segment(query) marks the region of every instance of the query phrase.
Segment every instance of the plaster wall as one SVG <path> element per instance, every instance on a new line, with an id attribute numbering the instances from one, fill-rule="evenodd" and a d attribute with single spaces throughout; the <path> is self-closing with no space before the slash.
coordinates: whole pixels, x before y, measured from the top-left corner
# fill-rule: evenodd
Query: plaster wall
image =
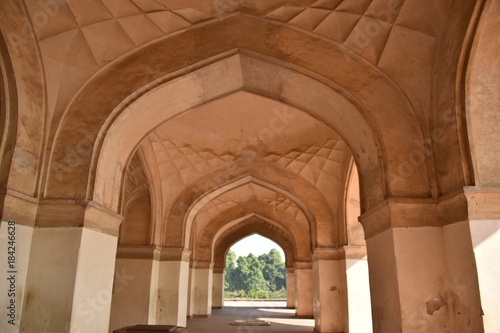
<path id="1" fill-rule="evenodd" d="M 125 259 L 117 258 L 115 266 L 115 278 L 114 283 L 109 332 L 120 328 L 137 324 L 147 324 L 149 315 L 149 297 L 152 273 L 153 260 L 149 259 Z"/>
<path id="2" fill-rule="evenodd" d="M 127 208 L 126 219 L 122 225 L 121 244 L 147 245 L 149 241 L 151 214 L 151 200 L 149 196 L 142 198 L 135 201 Z"/>
<path id="3" fill-rule="evenodd" d="M 15 276 L 15 295 L 9 296 L 9 289 L 11 289 L 10 281 L 4 280 L 8 278 L 12 275 L 6 272 L 12 270 L 8 265 L 8 249 L 9 236 L 8 221 L 2 221 L 0 225 L 0 262 L 2 266 L 2 270 L 5 274 L 1 277 L 2 281 L 0 285 L 0 309 L 7 309 L 10 305 L 11 299 L 14 299 L 15 305 L 15 312 L 14 325 L 9 323 L 10 317 L 5 317 L 0 320 L 0 331 L 7 333 L 15 333 L 19 332 L 20 326 L 20 320 L 23 315 L 23 309 L 25 305 L 27 293 L 26 292 L 26 281 L 28 269 L 33 228 L 32 227 L 16 224 L 14 233 L 15 237 L 15 262 L 14 266 Z M 3 311 L 1 312 L 7 314 L 7 312 Z"/>
<path id="4" fill-rule="evenodd" d="M 348 331 L 345 332 L 356 333 L 369 333 L 373 331 L 372 326 L 372 321 L 369 279 L 368 264 L 367 260 L 353 259 L 346 259 L 347 290 L 348 304 Z"/>

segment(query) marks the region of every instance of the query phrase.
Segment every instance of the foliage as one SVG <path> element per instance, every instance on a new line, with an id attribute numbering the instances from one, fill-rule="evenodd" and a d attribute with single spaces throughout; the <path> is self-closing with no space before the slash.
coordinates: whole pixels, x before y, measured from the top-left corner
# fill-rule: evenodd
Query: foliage
<path id="1" fill-rule="evenodd" d="M 247 293 L 243 290 L 233 292 L 227 291 L 224 292 L 224 298 L 229 299 L 287 299 L 287 290 L 284 288 L 278 291 L 251 291 Z"/>
<path id="2" fill-rule="evenodd" d="M 230 250 L 227 255 L 226 260 L 225 289 L 225 298 L 253 298 L 258 299 L 281 298 L 286 298 L 286 271 L 284 262 L 279 251 L 273 248 L 268 254 L 264 254 L 257 257 L 251 253 L 247 257 L 241 256 L 237 258 L 234 252 Z"/>

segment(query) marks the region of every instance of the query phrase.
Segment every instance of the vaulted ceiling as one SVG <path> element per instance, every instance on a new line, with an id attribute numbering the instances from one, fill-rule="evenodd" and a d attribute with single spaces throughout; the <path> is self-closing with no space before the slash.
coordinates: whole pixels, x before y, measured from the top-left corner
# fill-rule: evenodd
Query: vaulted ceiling
<path id="1" fill-rule="evenodd" d="M 18 192 L 44 200 L 89 200 L 129 217 L 123 228 L 122 243 L 189 247 L 201 258 L 207 255 L 192 246 L 192 239 L 202 239 L 204 235 L 233 240 L 225 231 L 234 229 L 237 219 L 244 217 L 249 230 L 260 224 L 273 237 L 309 248 L 346 243 L 346 193 L 354 161 L 359 169 L 361 211 L 366 211 L 391 196 L 435 200 L 472 182 L 464 126 L 456 117 L 461 111 L 461 91 L 455 89 L 462 45 L 474 3 L 455 0 L 222 0 L 133 0 L 51 1 L 0 1 L 0 25 L 10 52 L 16 79 L 20 118 L 9 186 Z"/>
<path id="2" fill-rule="evenodd" d="M 207 186 L 206 195 L 186 211 L 190 225 L 185 226 L 186 240 L 194 237 L 198 244 L 196 258 L 212 259 L 212 244 L 228 229 L 235 228 L 235 222 L 250 221 L 261 225 L 264 230 L 269 223 L 280 229 L 287 230 L 287 240 L 295 250 L 293 257 L 308 261 L 310 252 L 316 241 L 316 218 L 306 202 L 309 198 L 300 198 L 312 189 L 329 215 L 331 227 L 320 231 L 337 244 L 334 222 L 337 218 L 334 214 L 343 201 L 345 179 L 351 164 L 352 157 L 344 141 L 329 127 L 300 110 L 273 100 L 244 92 L 238 92 L 186 112 L 160 125 L 143 140 L 129 165 L 125 181 L 124 206 L 127 211 L 129 197 L 139 201 L 140 196 L 132 197 L 131 193 L 139 193 L 142 188 L 151 188 L 148 184 L 156 184 L 153 207 L 160 211 L 157 220 L 153 222 L 159 231 L 164 224 L 169 230 L 170 211 L 174 209 L 178 198 L 189 187 L 203 179 L 203 186 Z M 248 179 L 214 176 L 215 170 L 233 167 L 243 161 L 250 169 L 240 175 Z M 267 182 L 260 181 L 259 165 L 267 165 L 275 170 Z M 293 191 L 285 186 L 290 177 L 298 177 L 309 187 L 297 188 Z M 128 244 L 136 242 L 131 235 L 137 229 L 130 229 L 126 236 Z M 168 246 L 177 246 L 157 236 L 156 241 Z M 282 185 L 273 182 L 273 178 L 282 178 Z M 126 220 L 124 226 L 135 222 Z M 223 190 L 217 190 L 221 186 L 228 186 Z M 137 233 L 137 237 L 143 237 L 143 233 Z M 136 167 L 141 163 L 144 169 Z"/>

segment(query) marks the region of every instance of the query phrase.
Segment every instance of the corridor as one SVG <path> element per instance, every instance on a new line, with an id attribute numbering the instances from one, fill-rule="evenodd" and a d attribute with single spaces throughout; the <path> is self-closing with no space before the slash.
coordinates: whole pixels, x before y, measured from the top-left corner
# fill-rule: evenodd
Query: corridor
<path id="1" fill-rule="evenodd" d="M 310 319 L 299 319 L 295 318 L 295 310 L 286 308 L 286 301 L 271 302 L 265 301 L 226 301 L 224 309 L 214 310 L 211 318 L 196 318 L 188 320 L 187 325 L 190 333 L 219 333 L 242 332 L 248 333 L 261 332 L 271 332 L 275 333 L 284 332 L 308 333 L 313 332 L 314 324 L 314 320 Z M 230 324 L 236 320 L 258 320 L 270 321 L 271 326 L 231 326 Z"/>

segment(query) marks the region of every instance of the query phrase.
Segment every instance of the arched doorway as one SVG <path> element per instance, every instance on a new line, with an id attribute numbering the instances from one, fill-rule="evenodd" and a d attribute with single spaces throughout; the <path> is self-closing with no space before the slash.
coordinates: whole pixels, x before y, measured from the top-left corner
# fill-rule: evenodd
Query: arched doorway
<path id="1" fill-rule="evenodd" d="M 226 301 L 229 299 L 262 299 L 287 300 L 287 278 L 285 262 L 286 255 L 282 249 L 278 244 L 267 238 L 257 233 L 247 236 L 231 246 L 226 255 L 226 262 L 224 274 L 224 297 Z M 217 283 L 214 278 L 214 285 Z"/>

